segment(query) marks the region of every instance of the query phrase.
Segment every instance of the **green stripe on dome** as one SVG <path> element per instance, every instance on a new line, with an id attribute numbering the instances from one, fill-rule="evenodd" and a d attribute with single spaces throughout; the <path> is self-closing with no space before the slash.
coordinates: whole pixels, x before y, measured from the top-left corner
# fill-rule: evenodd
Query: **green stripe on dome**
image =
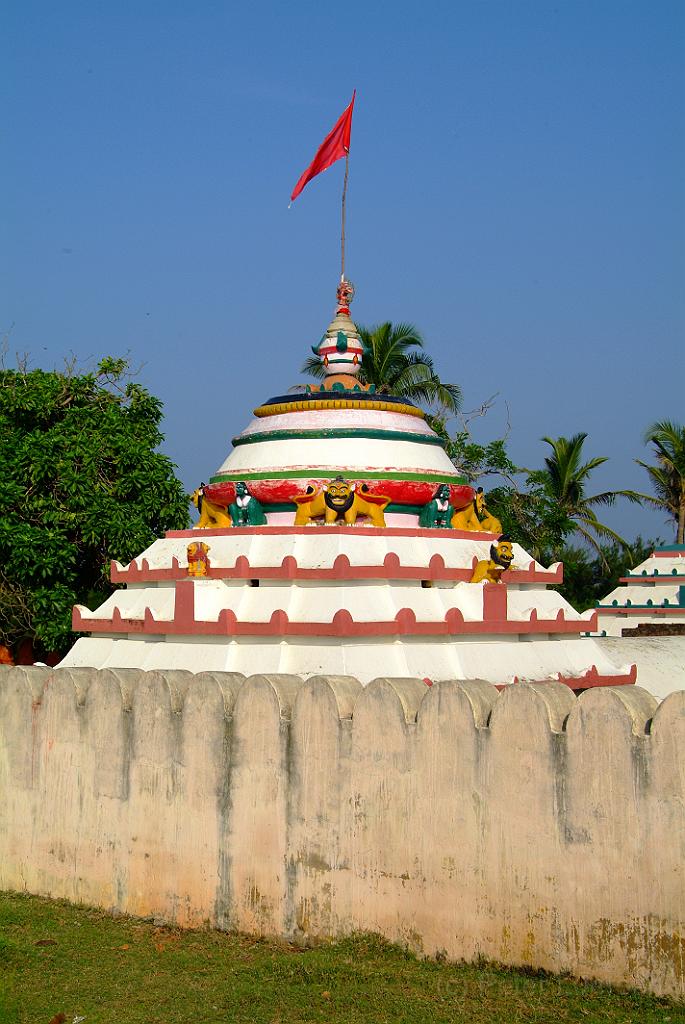
<path id="1" fill-rule="evenodd" d="M 434 434 L 428 434 L 369 428 L 324 428 L 315 429 L 260 431 L 252 434 L 240 435 L 234 438 L 232 442 L 235 447 L 247 444 L 272 441 L 304 439 L 323 440 L 341 438 L 357 438 L 399 441 L 444 446 L 442 439 Z"/>
<path id="2" fill-rule="evenodd" d="M 434 471 L 413 472 L 356 470 L 348 468 L 320 468 L 315 467 L 301 470 L 291 470 L 285 469 L 262 471 L 241 471 L 237 472 L 227 471 L 210 477 L 210 483 L 217 483 L 256 480 L 321 479 L 334 479 L 340 475 L 356 480 L 391 480 L 468 485 L 467 478 L 454 474 L 445 474 Z"/>

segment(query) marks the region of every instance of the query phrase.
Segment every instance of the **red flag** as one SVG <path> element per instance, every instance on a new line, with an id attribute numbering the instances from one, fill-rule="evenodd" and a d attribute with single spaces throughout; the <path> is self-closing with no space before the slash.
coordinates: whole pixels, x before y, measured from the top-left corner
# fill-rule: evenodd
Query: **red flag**
<path id="1" fill-rule="evenodd" d="M 291 195 L 291 202 L 296 198 L 311 179 L 328 168 L 335 162 L 348 154 L 350 146 L 352 116 L 356 93 L 354 89 L 352 100 L 318 149 L 312 162 L 303 173 L 299 179 Z"/>

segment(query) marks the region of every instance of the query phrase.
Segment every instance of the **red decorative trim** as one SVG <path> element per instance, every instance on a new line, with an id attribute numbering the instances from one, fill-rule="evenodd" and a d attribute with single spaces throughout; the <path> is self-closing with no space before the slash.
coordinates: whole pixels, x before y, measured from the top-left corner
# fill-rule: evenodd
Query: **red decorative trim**
<path id="1" fill-rule="evenodd" d="M 347 609 L 338 609 L 331 622 L 291 622 L 284 610 L 275 610 L 268 622 L 240 622 L 231 609 L 222 609 L 217 621 L 196 620 L 195 616 L 194 591 L 196 581 L 187 579 L 176 582 L 175 590 L 174 620 L 155 620 L 150 608 L 145 609 L 143 619 L 124 619 L 116 608 L 110 620 L 82 616 L 79 606 L 74 607 L 72 615 L 72 629 L 77 632 L 114 633 L 142 633 L 155 635 L 268 636 L 330 636 L 341 637 L 410 635 L 415 636 L 447 636 L 452 635 L 566 633 L 594 632 L 597 628 L 597 614 L 586 620 L 566 620 L 563 609 L 551 620 L 539 619 L 534 609 L 528 621 L 507 620 L 507 590 L 505 585 L 487 584 L 483 587 L 483 620 L 465 620 L 458 608 L 450 608 L 442 621 L 418 622 L 413 609 L 402 608 L 392 620 L 355 622 Z"/>
<path id="2" fill-rule="evenodd" d="M 486 583 L 483 587 L 483 619 L 488 622 L 497 621 L 507 621 L 508 611 L 507 589 L 506 585 L 500 584 Z M 533 615 L 537 618 L 537 612 L 533 610 L 530 621 L 533 622 Z M 447 612 L 448 617 L 453 609 Z M 562 610 L 562 617 L 565 618 Z"/>
<path id="3" fill-rule="evenodd" d="M 238 556 L 233 567 L 209 567 L 205 578 L 213 579 L 346 580 L 377 579 L 469 582 L 478 560 L 477 556 L 473 557 L 471 567 L 446 567 L 443 556 L 435 553 L 427 566 L 402 566 L 397 554 L 389 551 L 380 565 L 352 566 L 347 554 L 339 553 L 329 568 L 300 568 L 294 556 L 285 556 L 280 566 L 252 566 L 245 555 Z M 150 569 L 147 559 L 143 558 L 140 567 L 134 560 L 127 568 L 119 570 L 113 561 L 110 565 L 110 579 L 113 584 L 179 580 L 187 576 L 187 566 L 181 566 L 175 555 L 169 568 Z M 527 570 L 507 570 L 506 578 L 508 583 L 541 583 L 553 585 L 561 584 L 563 580 L 563 569 L 561 565 L 553 572 L 535 570 L 535 562 L 531 561 Z"/>
<path id="4" fill-rule="evenodd" d="M 601 675 L 595 665 L 592 665 L 588 672 L 579 677 L 566 677 L 559 675 L 558 681 L 570 686 L 575 689 L 582 688 L 590 688 L 600 686 L 605 686 L 628 685 L 635 684 L 637 679 L 637 668 L 636 664 L 631 664 L 628 674 L 606 675 Z"/>
<path id="5" fill-rule="evenodd" d="M 619 578 L 618 583 L 631 584 L 646 582 L 671 582 L 685 579 L 685 573 L 677 574 L 657 574 L 629 576 Z"/>
<path id="6" fill-rule="evenodd" d="M 645 617 L 652 615 L 659 615 L 663 616 L 675 614 L 685 614 L 685 607 L 674 605 L 665 607 L 660 605 L 650 606 L 641 605 L 633 607 L 629 606 L 600 606 L 595 609 L 600 615 L 639 616 Z"/>
<path id="7" fill-rule="evenodd" d="M 274 525 L 253 527 L 233 527 L 218 529 L 194 529 L 166 532 L 165 538 L 189 538 L 197 540 L 206 537 L 237 535 L 320 535 L 389 536 L 404 536 L 419 540 L 425 537 L 452 540 L 497 540 L 501 534 L 482 531 L 468 531 L 452 529 L 431 529 L 400 527 L 340 526 L 314 526 L 302 527 Z"/>
<path id="8" fill-rule="evenodd" d="M 664 551 L 656 550 L 652 552 L 650 557 L 665 558 L 677 559 L 678 558 L 682 559 L 685 558 L 685 551 Z"/>
<path id="9" fill-rule="evenodd" d="M 637 679 L 637 665 L 631 664 L 628 674 L 601 675 L 594 664 L 583 676 L 558 676 L 554 679 L 548 680 L 542 680 L 542 682 L 560 682 L 575 690 L 591 688 L 601 686 L 615 686 L 635 684 Z M 513 683 L 518 685 L 521 681 L 518 677 L 514 677 Z M 502 685 L 497 688 L 502 689 Z"/>

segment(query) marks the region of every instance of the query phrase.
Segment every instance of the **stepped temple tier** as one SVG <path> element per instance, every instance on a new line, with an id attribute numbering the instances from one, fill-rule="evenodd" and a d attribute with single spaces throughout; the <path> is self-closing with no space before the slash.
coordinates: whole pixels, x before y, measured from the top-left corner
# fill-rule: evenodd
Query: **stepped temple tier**
<path id="1" fill-rule="evenodd" d="M 338 289 L 336 315 L 314 351 L 323 365 L 323 382 L 272 398 L 255 408 L 255 419 L 233 441 L 233 450 L 214 475 L 192 495 L 201 517 L 193 530 L 169 532 L 126 566 L 112 563 L 111 582 L 122 585 L 95 612 L 78 605 L 73 612 L 73 630 L 90 635 L 79 638 L 61 666 L 124 667 L 275 673 L 351 675 L 366 683 L 379 676 L 416 677 L 427 681 L 480 678 L 502 686 L 513 682 L 561 680 L 577 691 L 591 686 L 632 684 L 637 680 L 634 665 L 618 669 L 586 634 L 597 630 L 597 612 L 578 614 L 551 585 L 562 581 L 562 566 L 543 567 L 503 533 L 499 521 L 488 512 L 483 493 L 470 487 L 457 471 L 421 409 L 404 398 L 381 392 L 358 380 L 366 351 L 348 309 L 354 290 L 344 279 Z"/>
<path id="2" fill-rule="evenodd" d="M 626 576 L 620 579 L 618 587 L 597 603 L 598 631 L 600 635 L 609 636 L 634 635 L 664 635 L 682 631 L 685 626 L 685 545 L 671 545 L 655 549 L 647 560 L 638 565 Z"/>

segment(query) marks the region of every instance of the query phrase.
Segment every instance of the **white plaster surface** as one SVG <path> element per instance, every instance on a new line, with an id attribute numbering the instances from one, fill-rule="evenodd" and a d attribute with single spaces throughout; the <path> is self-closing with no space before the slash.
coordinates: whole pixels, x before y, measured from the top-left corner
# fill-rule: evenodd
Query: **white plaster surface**
<path id="1" fill-rule="evenodd" d="M 578 699 L 562 684 L 508 686 L 502 694 L 480 680 L 425 685 L 420 678 L 378 678 L 363 689 L 355 678 L 263 674 L 246 680 L 235 674 L 210 673 L 0 669 L 0 888 L 49 895 L 191 927 L 210 926 L 304 940 L 374 930 L 423 954 L 475 960 L 479 957 L 584 977 L 684 998 L 684 981 L 685 693 L 673 693 L 661 704 L 639 687 L 587 691 Z"/>
<path id="2" fill-rule="evenodd" d="M 615 637 L 599 638 L 596 642 L 599 649 L 615 664 L 633 663 L 637 665 L 640 686 L 661 700 L 674 691 L 685 690 L 685 636 L 682 637 Z"/>
<path id="3" fill-rule="evenodd" d="M 324 430 L 334 428 L 347 428 L 403 431 L 431 436 L 437 435 L 423 418 L 411 415 L 380 410 L 360 409 L 322 409 L 279 414 L 274 416 L 254 418 L 239 436 L 248 436 L 255 433 L 278 430 Z"/>
<path id="4" fill-rule="evenodd" d="M 621 637 L 624 629 L 632 629 L 642 624 L 650 625 L 667 624 L 685 624 L 685 612 L 679 602 L 680 588 L 685 586 L 685 550 L 667 557 L 652 555 L 628 573 L 631 581 L 622 583 L 602 599 L 598 612 L 598 627 L 595 636 Z M 645 606 L 649 600 L 660 609 L 659 613 L 651 612 L 649 608 L 638 608 L 629 614 L 609 609 L 615 600 L 614 608 Z M 673 610 L 663 608 L 663 600 L 668 600 Z"/>
<path id="5" fill-rule="evenodd" d="M 124 589 L 117 590 L 100 606 L 92 612 L 83 609 L 84 613 L 95 618 L 106 620 L 111 619 L 114 609 L 118 608 L 123 617 L 138 618 L 143 618 L 146 607 L 150 608 L 155 618 L 167 620 L 173 617 L 175 601 L 175 593 L 172 584 L 160 584 L 148 588 L 134 585 Z"/>
<path id="6" fill-rule="evenodd" d="M 651 600 L 654 605 L 661 605 L 666 600 L 678 607 L 679 587 L 685 584 L 685 578 L 678 581 L 667 578 L 656 581 L 651 579 L 635 584 L 622 584 L 601 600 L 603 606 L 611 605 L 615 599 L 621 607 L 629 601 L 634 605 L 643 605 Z"/>
<path id="7" fill-rule="evenodd" d="M 353 566 L 382 565 L 387 554 L 396 553 L 402 566 L 428 566 L 432 555 L 440 555 L 447 567 L 471 567 L 474 556 L 478 560 L 489 558 L 491 539 L 456 538 L 450 530 L 444 530 L 444 536 L 427 536 L 418 530 L 415 536 L 392 536 L 378 532 L 370 534 L 360 527 L 357 532 L 342 531 L 338 533 L 318 532 L 318 527 L 312 526 L 306 534 L 267 533 L 259 534 L 230 533 L 216 536 L 211 530 L 194 531 L 193 536 L 159 539 L 132 561 L 140 566 L 145 558 L 150 569 L 171 568 L 174 556 L 182 567 L 187 566 L 187 549 L 189 542 L 202 541 L 208 544 L 211 566 L 233 569 L 239 556 L 244 555 L 253 566 L 279 567 L 287 556 L 295 557 L 299 568 L 331 568 L 339 554 L 345 555 Z M 557 563 L 547 569 L 533 559 L 517 544 L 513 544 L 514 568 L 528 570 L 532 563 L 537 572 L 555 575 Z"/>
<path id="8" fill-rule="evenodd" d="M 102 635 L 79 639 L 61 664 L 65 666 L 122 667 L 153 669 L 185 668 L 191 671 L 292 672 L 307 676 L 323 673 L 355 675 L 364 685 L 380 674 L 427 676 L 432 679 L 480 677 L 496 684 L 509 684 L 513 678 L 541 680 L 563 676 L 582 677 L 593 665 L 602 674 L 616 674 L 612 664 L 591 641 L 560 635 L 551 625 L 551 633 L 505 634 L 476 632 L 425 638 L 393 635 L 365 638 L 273 636 Z M 331 624 L 337 612 L 348 611 L 355 622 L 393 621 L 403 609 L 410 609 L 418 622 L 443 622 L 449 609 L 458 609 L 467 623 L 482 624 L 484 585 L 439 580 L 427 588 L 419 580 L 263 580 L 254 588 L 248 579 L 193 581 L 195 620 L 217 623 L 222 609 L 231 609 L 240 622 L 268 623 L 275 612 L 284 611 L 291 622 Z M 174 556 L 185 567 L 187 544 L 196 537 L 208 543 L 211 566 L 233 568 L 239 556 L 247 556 L 251 566 L 280 567 L 287 556 L 294 557 L 300 569 L 331 569 L 338 555 L 344 554 L 352 566 L 381 566 L 389 552 L 397 555 L 401 565 L 422 569 L 438 554 L 448 568 L 471 568 L 473 559 L 488 558 L 491 540 L 458 538 L 451 533 L 400 537 L 362 531 L 321 532 L 314 528 L 303 533 L 283 534 L 197 531 L 193 536 L 158 540 L 135 561 L 140 565 L 144 557 L 151 569 L 169 569 Z M 131 583 L 111 596 L 93 617 L 110 620 L 116 607 L 124 618 L 142 619 L 147 606 L 159 622 L 173 620 L 174 594 L 171 582 Z M 561 610 L 566 620 L 581 623 L 585 620 L 555 591 L 542 584 L 511 584 L 506 585 L 508 621 L 554 620 Z M 515 567 L 554 575 L 557 566 L 545 570 L 514 544 Z"/>
<path id="9" fill-rule="evenodd" d="M 253 587 L 248 580 L 193 580 L 196 620 L 216 622 L 222 609 L 230 609 L 243 622 L 269 622 L 274 612 L 284 611 L 292 622 L 315 622 L 330 623 L 339 611 L 348 610 L 356 622 L 392 621 L 403 608 L 411 609 L 418 622 L 443 621 L 449 609 L 458 609 L 466 621 L 481 623 L 484 617 L 483 602 L 485 584 L 456 583 L 424 588 L 419 581 L 331 580 L 324 583 L 314 580 L 262 580 L 260 587 Z M 168 584 L 162 587 L 138 587 L 116 591 L 94 614 L 96 618 L 110 619 L 115 608 L 119 609 L 123 617 L 143 617 L 145 607 L 149 606 L 158 619 L 168 621 L 174 617 L 174 592 Z M 528 622 L 536 612 L 538 619 L 554 619 L 562 609 L 566 619 L 580 622 L 585 619 L 556 591 L 542 589 L 520 591 L 512 587 L 507 593 L 508 602 L 507 615 L 509 621 Z"/>
<path id="10" fill-rule="evenodd" d="M 640 575 L 644 572 L 648 575 L 656 574 L 660 577 L 677 574 L 685 577 L 685 552 L 681 554 L 675 554 L 671 557 L 652 555 L 647 559 L 631 570 L 627 575 L 636 576 Z"/>
<path id="11" fill-rule="evenodd" d="M 96 636 L 80 638 L 62 662 L 61 667 L 123 667 L 166 670 L 183 668 L 195 673 L 204 671 L 255 672 L 294 672 L 305 677 L 323 673 L 354 674 L 365 686 L 381 672 L 397 675 L 413 675 L 434 680 L 480 678 L 497 685 L 510 684 L 515 676 L 520 680 L 539 681 L 565 676 L 582 676 L 594 665 L 601 674 L 616 674 L 616 665 L 592 639 L 560 638 L 538 633 L 534 642 L 507 636 L 444 638 L 381 637 L 377 638 L 226 637 L 209 640 L 205 637 L 171 637 L 166 641 L 159 638 Z M 631 666 L 628 662 L 618 667 L 626 674 Z"/>
<path id="12" fill-rule="evenodd" d="M 356 471 L 405 471 L 411 473 L 434 472 L 454 477 L 458 472 L 441 446 L 407 441 L 345 438 L 321 440 L 317 439 L 268 440 L 238 447 L 232 451 L 216 473 L 250 473 L 282 471 L 287 478 L 287 470 L 307 470 L 316 479 L 316 469 L 325 469 L 343 472 L 346 477 L 353 477 Z"/>
<path id="13" fill-rule="evenodd" d="M 624 630 L 631 630 L 640 625 L 657 626 L 667 624 L 685 624 L 685 614 L 675 612 L 656 615 L 647 609 L 642 610 L 639 615 L 613 614 L 603 613 L 599 610 L 597 630 L 588 634 L 594 637 L 622 637 Z"/>

